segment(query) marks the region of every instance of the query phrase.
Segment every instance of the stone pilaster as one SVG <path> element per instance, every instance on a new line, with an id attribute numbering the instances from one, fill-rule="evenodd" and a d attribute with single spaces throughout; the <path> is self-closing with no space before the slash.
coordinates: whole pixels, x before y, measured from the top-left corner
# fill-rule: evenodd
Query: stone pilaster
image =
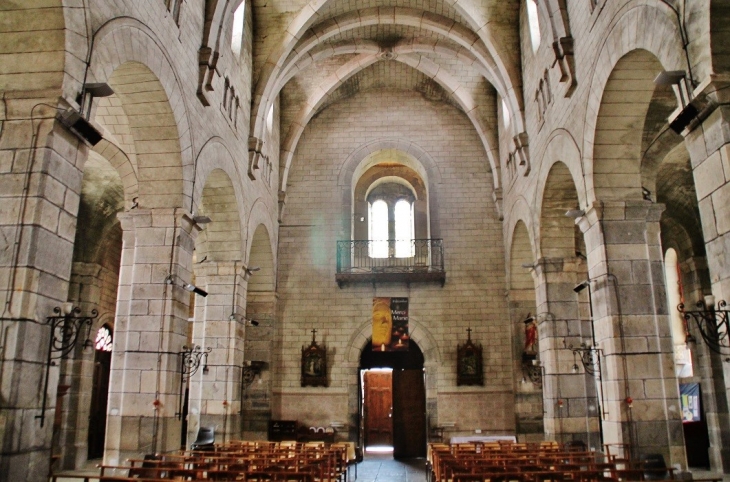
<path id="1" fill-rule="evenodd" d="M 703 83 L 695 93 L 695 98 L 709 102 L 698 118 L 684 131 L 686 145 L 690 155 L 701 220 L 711 284 L 711 291 L 717 300 L 730 301 L 730 263 L 727 256 L 730 251 L 730 106 L 730 91 L 728 82 L 719 82 L 715 79 Z M 713 470 L 730 471 L 730 416 L 728 408 L 730 373 L 726 366 L 703 347 L 698 347 L 698 353 L 707 355 L 699 360 L 710 441 L 710 459 Z M 703 292 L 692 298 L 687 298 L 688 302 L 697 301 Z"/>
<path id="2" fill-rule="evenodd" d="M 193 332 L 193 342 L 205 350 L 212 349 L 207 360 L 208 374 L 200 370 L 191 378 L 188 423 L 188 445 L 193 441 L 200 426 L 215 426 L 216 442 L 241 438 L 241 381 L 245 327 L 243 304 L 245 292 L 244 271 L 240 262 L 205 262 L 195 266 L 195 284 L 208 292 L 208 297 L 196 299 Z"/>
<path id="3" fill-rule="evenodd" d="M 47 401 L 42 427 L 40 421 L 50 330 L 43 322 L 47 316 L 53 315 L 53 308 L 67 301 L 83 166 L 87 152 L 87 147 L 53 118 L 57 111 L 51 106 L 59 105 L 58 92 L 5 92 L 0 142 L 0 285 L 0 330 L 2 334 L 0 353 L 0 375 L 3 381 L 0 392 L 0 473 L 8 480 L 47 481 L 59 371 L 57 366 L 51 368 L 46 391 Z"/>
<path id="4" fill-rule="evenodd" d="M 188 341 L 188 316 L 190 293 L 182 287 L 191 280 L 194 242 L 198 229 L 191 218 L 180 209 L 156 209 L 152 210 L 133 210 L 119 215 L 123 231 L 123 245 L 111 372 L 105 456 L 105 463 L 118 464 L 130 457 L 138 457 L 144 453 L 165 452 L 179 448 L 182 440 L 181 423 L 176 414 L 180 397 L 180 362 L 178 353 Z"/>
<path id="5" fill-rule="evenodd" d="M 585 278 L 585 266 L 581 260 L 574 258 L 543 258 L 538 261 L 533 273 L 537 280 L 538 331 L 540 358 L 545 369 L 543 377 L 544 421 L 546 438 L 561 441 L 582 440 L 589 447 L 601 449 L 600 422 L 601 403 L 598 379 L 585 371 L 581 362 L 574 356 L 568 347 L 579 346 L 592 338 L 588 309 L 583 309 L 579 297 L 572 289 Z"/>
<path id="6" fill-rule="evenodd" d="M 629 449 L 634 457 L 649 453 L 662 453 L 669 464 L 686 465 L 677 382 L 674 374 L 673 345 L 667 304 L 659 222 L 664 206 L 646 201 L 595 202 L 577 222 L 584 234 L 588 253 L 589 275 L 592 285 L 596 340 L 602 351 L 604 363 L 603 375 L 606 404 L 604 435 L 605 443 L 620 444 Z"/>

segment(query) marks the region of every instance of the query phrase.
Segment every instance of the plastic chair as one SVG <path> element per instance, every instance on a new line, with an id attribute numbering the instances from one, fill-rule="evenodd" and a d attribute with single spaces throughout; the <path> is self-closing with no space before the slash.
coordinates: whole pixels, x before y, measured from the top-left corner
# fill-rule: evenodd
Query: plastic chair
<path id="1" fill-rule="evenodd" d="M 214 448 L 215 438 L 214 427 L 202 427 L 202 425 L 199 429 L 196 440 L 191 444 L 191 450 L 211 450 Z"/>

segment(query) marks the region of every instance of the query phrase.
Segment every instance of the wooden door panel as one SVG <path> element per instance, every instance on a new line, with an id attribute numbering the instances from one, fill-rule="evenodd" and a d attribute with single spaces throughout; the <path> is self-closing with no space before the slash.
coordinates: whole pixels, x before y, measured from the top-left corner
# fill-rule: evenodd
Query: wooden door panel
<path id="1" fill-rule="evenodd" d="M 393 400 L 393 436 L 394 457 L 403 458 L 422 457 L 426 455 L 426 414 L 424 374 L 423 370 L 394 370 L 392 374 L 393 384 L 392 396 Z"/>
<path id="2" fill-rule="evenodd" d="M 392 412 L 392 381 L 390 372 L 376 372 L 366 371 L 364 375 L 365 384 L 365 433 L 366 437 L 365 442 L 366 446 L 379 445 L 391 446 L 393 437 Z"/>

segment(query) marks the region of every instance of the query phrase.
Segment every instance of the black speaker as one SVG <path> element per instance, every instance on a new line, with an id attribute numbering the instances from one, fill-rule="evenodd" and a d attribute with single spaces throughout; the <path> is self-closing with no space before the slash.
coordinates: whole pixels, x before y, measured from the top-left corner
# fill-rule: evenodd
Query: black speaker
<path id="1" fill-rule="evenodd" d="M 680 134 L 699 113 L 699 112 L 696 106 L 690 102 L 670 124 L 670 127 L 675 133 Z"/>
<path id="2" fill-rule="evenodd" d="M 90 146 L 95 146 L 103 138 L 102 134 L 87 121 L 80 113 L 73 109 L 68 109 L 58 115 L 58 120 L 83 141 Z"/>

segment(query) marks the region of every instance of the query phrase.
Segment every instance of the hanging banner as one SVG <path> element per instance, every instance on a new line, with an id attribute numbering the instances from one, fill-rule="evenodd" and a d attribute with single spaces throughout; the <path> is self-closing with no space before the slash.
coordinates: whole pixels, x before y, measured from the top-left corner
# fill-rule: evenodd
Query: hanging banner
<path id="1" fill-rule="evenodd" d="M 373 299 L 373 320 L 372 341 L 373 351 L 379 351 L 383 352 L 392 351 L 408 351 L 409 343 L 408 320 L 408 298 L 398 298 L 378 297 Z"/>
<path id="2" fill-rule="evenodd" d="M 683 423 L 697 422 L 701 421 L 700 403 L 700 387 L 699 383 L 679 384 L 680 392 L 680 397 L 682 413 L 682 419 Z"/>

